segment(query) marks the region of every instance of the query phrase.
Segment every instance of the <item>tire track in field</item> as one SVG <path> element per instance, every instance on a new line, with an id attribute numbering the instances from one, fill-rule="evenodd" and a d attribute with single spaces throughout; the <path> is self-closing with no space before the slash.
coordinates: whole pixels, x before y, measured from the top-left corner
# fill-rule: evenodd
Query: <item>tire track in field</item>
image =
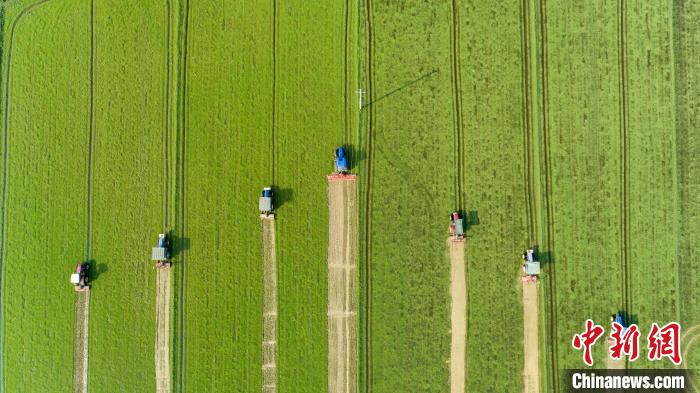
<path id="1" fill-rule="evenodd" d="M 375 121 L 374 106 L 368 105 L 367 110 L 367 135 L 366 140 L 367 168 L 365 173 L 366 183 L 364 199 L 364 236 L 363 264 L 362 268 L 364 272 L 362 276 L 363 296 L 365 303 L 362 308 L 365 338 L 363 341 L 364 393 L 371 393 L 372 389 L 371 360 L 372 362 L 371 345 L 372 338 L 371 327 L 372 322 L 371 291 L 371 232 L 372 228 L 371 217 L 372 212 L 371 197 L 373 162 L 373 145 Z M 367 69 L 367 88 L 370 102 L 375 101 L 373 63 L 374 39 L 372 21 L 372 0 L 365 0 L 366 23 Z"/>
<path id="2" fill-rule="evenodd" d="M 180 178 L 180 245 L 180 264 L 181 262 L 178 298 L 178 319 L 177 323 L 178 337 L 178 363 L 176 368 L 177 372 L 178 389 L 180 393 L 184 392 L 184 387 L 185 379 L 184 375 L 185 367 L 185 324 L 184 320 L 186 293 L 186 255 L 187 251 L 185 247 L 186 213 L 186 124 L 187 118 L 186 114 L 187 102 L 187 57 L 189 10 L 189 0 L 185 0 L 184 5 L 184 15 L 181 16 L 182 20 L 182 33 L 181 37 L 182 63 L 178 65 L 178 70 L 180 83 L 179 90 L 180 98 L 179 102 L 180 116 Z"/>
<path id="3" fill-rule="evenodd" d="M 4 300 L 4 268 L 6 253 L 6 233 L 7 211 L 7 192 L 9 185 L 8 172 L 9 162 L 9 138 L 10 102 L 11 91 L 10 87 L 11 83 L 12 58 L 15 32 L 19 22 L 32 10 L 39 6 L 47 3 L 52 0 L 41 0 L 27 6 L 17 15 L 12 24 L 8 41 L 8 54 L 7 67 L 5 75 L 4 108 L 3 152 L 3 173 L 2 190 L 1 215 L 2 221 L 0 224 L 0 393 L 1 393 L 4 387 L 4 364 L 3 362 L 4 344 L 3 318 L 4 314 L 3 306 Z"/>
<path id="4" fill-rule="evenodd" d="M 527 215 L 528 213 L 529 245 L 536 244 L 538 230 L 537 226 L 536 213 L 537 207 L 534 186 L 534 180 L 533 143 L 532 104 L 531 97 L 532 87 L 530 83 L 530 53 L 531 49 L 530 32 L 529 0 L 521 0 L 521 36 L 522 90 L 523 98 L 522 102 L 523 139 L 523 145 L 525 148 L 524 161 L 524 165 L 526 172 L 525 191 L 528 204 Z"/>
<path id="5" fill-rule="evenodd" d="M 461 82 L 460 48 L 459 39 L 459 24 L 458 1 L 452 0 L 451 5 L 451 64 L 453 119 L 453 124 L 455 159 L 455 208 L 459 210 L 463 209 L 462 179 L 463 173 L 463 141 L 464 137 L 463 132 L 462 105 Z"/>
<path id="6" fill-rule="evenodd" d="M 91 255 L 91 214 L 92 192 L 91 186 L 92 184 L 92 169 L 94 138 L 94 86 L 95 64 L 95 39 L 94 16 L 94 0 L 90 0 L 90 66 L 89 121 L 89 136 L 88 145 L 87 168 L 87 198 L 86 225 L 87 229 L 86 244 L 86 261 L 90 261 Z"/>
<path id="7" fill-rule="evenodd" d="M 548 105 L 549 107 L 548 80 L 548 56 L 546 0 L 538 0 L 539 2 L 541 51 L 540 62 L 542 85 L 542 111 L 543 167 L 545 176 L 544 195 L 546 226 L 545 230 L 546 238 L 545 244 L 550 256 L 547 261 L 548 273 L 547 285 L 548 293 L 548 309 L 547 333 L 551 347 L 549 355 L 552 369 L 550 376 L 550 385 L 554 393 L 559 392 L 559 373 L 557 353 L 558 341 L 556 298 L 556 264 L 553 258 L 554 242 L 553 238 L 554 228 L 554 219 L 552 189 L 551 154 Z"/>
<path id="8" fill-rule="evenodd" d="M 171 50 L 172 7 L 171 0 L 166 0 L 167 27 L 165 43 L 166 47 L 166 68 L 164 114 L 165 118 L 164 121 L 163 144 L 163 155 L 165 167 L 164 173 L 165 177 L 164 198 L 164 228 L 166 232 L 170 224 L 170 143 L 171 142 L 170 133 L 171 121 L 170 116 L 171 104 L 170 106 L 171 94 L 170 90 L 172 81 L 171 70 L 172 63 Z"/>
<path id="9" fill-rule="evenodd" d="M 631 278 L 629 258 L 630 248 L 630 213 L 629 190 L 630 186 L 629 169 L 629 144 L 628 111 L 627 74 L 625 33 L 626 34 L 625 0 L 619 0 L 618 5 L 618 33 L 619 83 L 621 155 L 622 165 L 621 180 L 621 192 L 620 209 L 622 213 L 621 221 L 622 243 L 622 252 L 621 265 L 623 285 L 622 286 L 622 296 L 625 309 L 624 311 L 628 316 L 632 310 L 631 287 Z"/>

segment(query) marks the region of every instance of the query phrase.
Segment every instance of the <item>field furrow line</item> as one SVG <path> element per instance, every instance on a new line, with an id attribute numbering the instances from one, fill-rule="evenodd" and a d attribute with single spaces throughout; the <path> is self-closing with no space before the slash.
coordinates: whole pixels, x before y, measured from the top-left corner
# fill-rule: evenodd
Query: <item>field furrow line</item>
<path id="1" fill-rule="evenodd" d="M 620 182 L 621 180 L 621 191 L 620 208 L 622 216 L 621 219 L 622 250 L 621 255 L 621 267 L 623 283 L 622 288 L 623 292 L 622 297 L 625 309 L 624 311 L 628 316 L 632 310 L 630 266 L 629 262 L 630 244 L 630 214 L 629 191 L 630 186 L 629 169 L 629 146 L 627 82 L 626 48 L 625 37 L 626 32 L 625 1 L 619 0 L 618 5 L 618 46 L 619 68 L 619 87 L 620 121 L 621 154 L 622 168 Z"/>
<path id="2" fill-rule="evenodd" d="M 185 247 L 186 215 L 186 162 L 187 96 L 187 53 L 189 14 L 189 0 L 185 0 L 183 13 L 180 21 L 182 32 L 180 38 L 181 62 L 178 66 L 179 89 L 180 130 L 179 134 L 180 138 L 180 210 L 179 214 L 180 224 L 180 274 L 177 311 L 178 315 L 177 326 L 178 348 L 178 362 L 176 367 L 178 388 L 180 393 L 184 392 L 185 375 L 185 320 L 184 322 L 186 291 L 186 255 L 187 251 Z"/>
<path id="3" fill-rule="evenodd" d="M 8 40 L 7 61 L 7 67 L 5 75 L 4 106 L 3 153 L 3 169 L 1 214 L 2 221 L 0 224 L 0 391 L 1 393 L 5 385 L 3 356 L 4 352 L 3 341 L 3 328 L 4 278 L 4 270 L 6 255 L 6 233 L 7 211 L 7 193 L 9 185 L 9 134 L 11 83 L 12 59 L 15 32 L 19 22 L 32 10 L 41 5 L 45 4 L 52 0 L 40 0 L 25 7 L 18 15 L 12 23 Z"/>
<path id="4" fill-rule="evenodd" d="M 350 37 L 349 30 L 350 26 L 349 21 L 349 14 L 350 0 L 345 0 L 344 21 L 344 60 L 343 64 L 344 70 L 344 136 L 343 142 L 345 146 L 350 143 L 350 119 L 351 113 L 349 105 L 349 98 L 350 90 L 349 85 L 350 81 L 349 74 L 348 59 L 350 42 L 349 41 Z M 350 164 L 352 164 L 352 157 L 350 157 Z"/>
<path id="5" fill-rule="evenodd" d="M 271 75 L 272 80 L 271 85 L 272 92 L 271 97 L 271 169 L 271 184 L 275 186 L 276 176 L 276 116 L 277 94 L 277 60 L 276 56 L 277 50 L 277 35 L 278 31 L 277 24 L 277 0 L 272 0 L 272 16 L 271 27 L 272 31 L 271 58 L 271 66 L 272 70 Z"/>
<path id="6" fill-rule="evenodd" d="M 367 108 L 366 165 L 365 177 L 363 239 L 364 243 L 362 267 L 362 283 L 364 304 L 362 305 L 364 338 L 363 343 L 363 369 L 364 382 L 361 386 L 365 393 L 370 393 L 372 389 L 371 363 L 372 359 L 371 348 L 371 319 L 372 315 L 371 296 L 371 233 L 372 228 L 371 217 L 372 212 L 371 203 L 371 197 L 373 162 L 373 130 L 375 126 L 374 106 L 367 105 L 362 109 Z M 372 21 L 372 0 L 365 0 L 366 23 L 367 69 L 367 88 L 370 103 L 375 99 L 374 86 L 373 59 L 374 41 Z"/>
<path id="7" fill-rule="evenodd" d="M 525 151 L 524 157 L 525 177 L 525 190 L 528 203 L 528 211 L 529 245 L 535 244 L 537 240 L 536 203 L 534 187 L 533 139 L 532 118 L 532 109 L 530 75 L 530 52 L 531 48 L 530 37 L 529 0 L 522 0 L 520 5 L 521 7 L 521 41 L 522 85 L 523 104 L 522 107 L 523 134 Z"/>
<path id="8" fill-rule="evenodd" d="M 463 173 L 463 131 L 461 83 L 460 51 L 459 36 L 459 23 L 458 4 L 457 0 L 451 1 L 451 68 L 453 112 L 454 142 L 456 172 L 455 175 L 455 208 L 459 210 L 463 209 L 462 177 Z"/>
<path id="9" fill-rule="evenodd" d="M 554 229 L 554 220 L 552 190 L 551 152 L 549 129 L 548 98 L 548 57 L 546 0 L 539 0 L 540 26 L 539 37 L 540 35 L 541 51 L 540 62 L 542 86 L 542 109 L 543 169 L 545 176 L 544 193 L 545 215 L 546 228 L 545 233 L 546 239 L 544 243 L 550 255 L 546 262 L 548 274 L 547 281 L 547 303 L 548 307 L 547 318 L 547 332 L 548 341 L 551 346 L 549 354 L 551 368 L 550 377 L 551 391 L 555 393 L 559 391 L 559 371 L 557 359 L 557 331 L 556 286 L 556 265 L 553 260 L 554 243 L 553 239 Z"/>

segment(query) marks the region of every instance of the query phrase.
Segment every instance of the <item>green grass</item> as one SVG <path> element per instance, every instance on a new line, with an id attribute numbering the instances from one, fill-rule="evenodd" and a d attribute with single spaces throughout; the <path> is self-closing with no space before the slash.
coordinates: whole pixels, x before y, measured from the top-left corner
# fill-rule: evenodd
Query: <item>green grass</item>
<path id="1" fill-rule="evenodd" d="M 365 81 L 363 87 L 370 90 L 371 106 L 364 109 L 366 133 L 362 149 L 372 164 L 362 172 L 363 194 L 369 191 L 369 201 L 362 200 L 361 210 L 370 209 L 363 216 L 366 234 L 370 242 L 368 255 L 360 266 L 369 266 L 370 298 L 369 344 L 370 368 L 368 378 L 373 393 L 403 391 L 442 392 L 448 389 L 449 328 L 449 261 L 447 257 L 448 213 L 455 208 L 454 172 L 456 163 L 453 147 L 452 98 L 450 70 L 450 9 L 448 3 L 414 5 L 402 10 L 398 4 L 372 2 L 370 11 L 372 29 L 370 57 L 372 85 Z"/>
<path id="2" fill-rule="evenodd" d="M 462 115 L 464 127 L 463 180 L 464 208 L 478 213 L 479 223 L 470 228 L 466 251 L 468 263 L 469 300 L 468 309 L 467 370 L 468 392 L 489 391 L 515 392 L 522 390 L 522 375 L 516 371 L 523 367 L 523 344 L 522 299 L 519 278 L 522 273 L 520 256 L 523 250 L 533 244 L 528 244 L 527 220 L 528 210 L 524 176 L 526 167 L 524 138 L 528 138 L 523 123 L 522 105 L 524 101 L 519 2 L 513 1 L 503 4 L 460 4 L 459 15 L 460 21 Z M 494 25 L 492 15 L 497 15 L 502 22 Z"/>
<path id="3" fill-rule="evenodd" d="M 190 3 L 188 36 L 185 176 L 184 233 L 188 246 L 184 253 L 185 294 L 184 301 L 184 392 L 252 392 L 261 390 L 262 334 L 262 263 L 257 198 L 262 187 L 270 184 L 271 156 L 270 112 L 271 108 L 271 9 L 268 2 L 259 1 L 253 8 L 232 3 L 224 5 L 195 2 Z"/>
<path id="4" fill-rule="evenodd" d="M 95 0 L 94 116 L 92 178 L 92 257 L 98 273 L 91 294 L 90 317 L 90 349 L 89 380 L 91 392 L 112 392 L 116 390 L 151 391 L 155 389 L 154 363 L 155 317 L 155 272 L 149 257 L 150 249 L 164 226 L 163 206 L 165 202 L 163 149 L 165 84 L 167 14 L 164 2 L 149 5 L 141 2 L 120 3 L 123 9 L 115 13 L 115 2 Z"/>
<path id="5" fill-rule="evenodd" d="M 11 80 L 7 81 L 3 72 L 3 93 L 8 82 L 11 95 L 8 112 L 2 112 L 9 115 L 8 146 L 9 161 L 7 187 L 6 253 L 3 262 L 3 341 L 4 391 L 21 391 L 31 384 L 33 391 L 52 392 L 69 391 L 72 383 L 73 303 L 75 296 L 67 279 L 75 265 L 85 257 L 85 224 L 88 78 L 86 29 L 87 9 L 64 2 L 55 2 L 38 7 L 18 20 L 17 16 L 22 7 L 18 4 L 6 11 L 3 40 L 3 71 L 7 71 L 11 26 L 17 20 L 12 51 Z"/>
<path id="6" fill-rule="evenodd" d="M 346 111 L 345 72 L 345 7 L 356 8 L 352 2 L 333 1 L 315 4 L 299 0 L 278 4 L 277 12 L 275 116 L 275 183 L 284 194 L 278 210 L 277 236 L 278 298 L 278 393 L 323 391 L 327 389 L 327 264 L 328 214 L 327 181 L 325 175 L 332 171 L 333 149 L 345 141 L 346 121 L 353 121 Z M 348 126 L 349 138 L 354 139 L 351 122 Z M 311 41 L 308 37 L 322 37 Z"/>

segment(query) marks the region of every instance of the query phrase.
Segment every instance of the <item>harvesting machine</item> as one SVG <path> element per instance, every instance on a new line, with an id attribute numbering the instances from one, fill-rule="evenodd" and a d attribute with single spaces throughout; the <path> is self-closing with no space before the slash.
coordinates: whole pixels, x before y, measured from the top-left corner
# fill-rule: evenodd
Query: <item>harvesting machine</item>
<path id="1" fill-rule="evenodd" d="M 465 230 L 464 219 L 458 211 L 455 211 L 450 214 L 450 233 L 452 241 L 464 241 L 464 236 Z"/>
<path id="2" fill-rule="evenodd" d="M 525 251 L 522 256 L 524 262 L 523 269 L 525 274 L 522 278 L 523 282 L 536 282 L 537 277 L 540 273 L 540 262 L 536 260 L 535 251 L 534 247 L 526 250 Z"/>
<path id="3" fill-rule="evenodd" d="M 273 191 L 271 187 L 266 187 L 262 189 L 262 193 L 259 199 L 259 209 L 261 218 L 274 217 L 273 195 Z"/>
<path id="4" fill-rule="evenodd" d="M 166 268 L 171 266 L 169 246 L 169 240 L 165 234 L 159 234 L 157 246 L 152 248 L 152 260 L 155 261 L 155 268 Z"/>
<path id="5" fill-rule="evenodd" d="M 75 291 L 81 292 L 90 290 L 90 286 L 88 283 L 88 278 L 89 262 L 83 262 L 76 265 L 75 272 L 70 275 L 70 281 L 74 286 Z"/>
<path id="6" fill-rule="evenodd" d="M 349 163 L 348 159 L 347 152 L 344 146 L 341 146 L 335 149 L 335 157 L 334 162 L 335 168 L 335 172 L 328 176 L 328 180 L 355 180 L 357 175 L 349 173 Z"/>

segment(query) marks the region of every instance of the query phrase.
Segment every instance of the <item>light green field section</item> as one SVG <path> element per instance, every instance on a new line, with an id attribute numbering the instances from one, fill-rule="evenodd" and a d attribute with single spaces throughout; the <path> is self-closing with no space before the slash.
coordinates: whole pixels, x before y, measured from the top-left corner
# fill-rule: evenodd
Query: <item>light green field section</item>
<path id="1" fill-rule="evenodd" d="M 262 262 L 258 199 L 262 187 L 270 185 L 271 157 L 272 62 L 271 6 L 269 2 L 258 1 L 244 4 L 228 0 L 222 3 L 190 2 L 187 46 L 184 205 L 184 225 L 185 251 L 177 257 L 183 266 L 175 266 L 184 276 L 184 342 L 184 373 L 183 392 L 261 392 L 262 332 Z M 178 231 L 181 224 L 178 212 Z M 176 368 L 175 375 L 183 371 Z"/>
<path id="2" fill-rule="evenodd" d="M 551 176 L 550 193 L 546 198 L 551 205 L 550 223 L 552 236 L 549 250 L 552 263 L 548 271 L 555 291 L 547 296 L 555 296 L 555 336 L 550 338 L 555 342 L 559 369 L 580 367 L 584 364 L 580 352 L 573 350 L 570 345 L 573 334 L 583 330 L 587 317 L 607 327 L 611 313 L 624 309 L 622 255 L 623 240 L 621 132 L 616 5 L 610 2 L 599 1 L 583 3 L 554 2 L 546 5 L 545 79 L 546 96 L 545 109 L 548 157 L 545 168 Z M 594 362 L 600 365 L 605 355 L 606 345 L 597 345 Z"/>
<path id="3" fill-rule="evenodd" d="M 346 35 L 346 6 L 351 11 L 355 9 L 354 3 L 335 0 L 313 4 L 306 1 L 296 0 L 288 2 L 278 2 L 275 16 L 276 32 L 275 57 L 276 61 L 275 118 L 275 183 L 278 187 L 277 203 L 278 333 L 278 376 L 277 391 L 281 393 L 323 391 L 327 389 L 328 338 L 327 331 L 327 292 L 328 199 L 326 174 L 333 171 L 333 149 L 345 142 L 345 135 L 352 130 L 346 110 L 346 76 L 344 71 Z"/>
<path id="4" fill-rule="evenodd" d="M 88 44 L 88 9 L 64 1 L 39 5 L 18 17 L 26 7 L 18 2 L 4 13 L 2 97 L 4 126 L 2 132 L 8 143 L 2 148 L 8 155 L 6 191 L 5 251 L 3 261 L 3 390 L 19 392 L 31 386 L 33 391 L 50 392 L 70 391 L 72 382 L 73 304 L 75 296 L 68 279 L 72 269 L 85 257 L 86 171 L 89 87 Z"/>
<path id="5" fill-rule="evenodd" d="M 155 391 L 154 358 L 155 326 L 155 272 L 150 257 L 150 251 L 159 233 L 163 231 L 165 194 L 164 189 L 165 177 L 163 138 L 165 131 L 164 121 L 167 13 L 165 2 L 153 3 L 94 0 L 94 114 L 92 172 L 91 258 L 94 266 L 90 311 L 89 389 L 91 393 L 120 391 L 151 392 Z"/>
<path id="6" fill-rule="evenodd" d="M 679 227 L 678 185 L 676 148 L 673 34 L 673 10 L 669 4 L 653 4 L 641 1 L 629 3 L 625 11 L 627 33 L 625 37 L 627 78 L 629 153 L 630 214 L 631 310 L 633 321 L 639 324 L 643 338 L 648 334 L 652 321 L 661 324 L 679 320 L 679 307 L 678 266 L 680 261 L 678 251 Z M 671 362 L 649 362 L 644 357 L 631 365 L 636 368 L 667 368 L 671 366 Z M 647 344 L 644 338 L 640 343 Z"/>
<path id="7" fill-rule="evenodd" d="M 523 368 L 523 335 L 521 286 L 519 280 L 522 273 L 521 256 L 524 249 L 536 243 L 528 244 L 528 208 L 524 174 L 530 163 L 526 154 L 527 139 L 534 139 L 523 123 L 523 107 L 524 95 L 521 40 L 521 17 L 520 2 L 512 1 L 502 4 L 481 2 L 470 5 L 459 3 L 459 24 L 462 106 L 462 117 L 464 126 L 463 149 L 463 167 L 460 174 L 463 178 L 464 207 L 470 214 L 473 225 L 469 230 L 466 251 L 468 264 L 469 300 L 468 306 L 467 385 L 470 392 L 490 391 L 515 392 L 522 390 L 522 375 L 516 371 Z M 498 15 L 500 23 L 493 23 L 492 15 Z"/>
<path id="8" fill-rule="evenodd" d="M 362 149 L 372 167 L 363 168 L 362 181 L 367 183 L 362 192 L 364 254 L 361 264 L 369 273 L 369 301 L 368 340 L 369 370 L 365 370 L 364 383 L 375 393 L 408 391 L 444 392 L 449 389 L 448 361 L 450 350 L 450 330 L 449 265 L 447 243 L 449 223 L 448 213 L 457 208 L 455 176 L 457 162 L 453 145 L 456 133 L 453 118 L 450 55 L 450 33 L 451 9 L 448 3 L 402 5 L 371 1 L 368 31 L 370 79 L 365 84 L 374 103 L 364 109 L 365 131 Z"/>

